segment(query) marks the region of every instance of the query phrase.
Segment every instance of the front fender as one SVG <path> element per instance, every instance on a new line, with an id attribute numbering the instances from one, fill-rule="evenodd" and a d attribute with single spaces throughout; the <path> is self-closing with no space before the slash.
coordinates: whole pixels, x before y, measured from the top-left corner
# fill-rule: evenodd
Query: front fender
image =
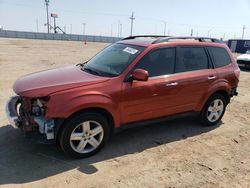
<path id="1" fill-rule="evenodd" d="M 50 100 L 49 101 L 46 105 L 47 108 L 46 113 L 46 118 L 67 118 L 73 114 L 81 110 L 83 110 L 89 108 L 100 108 L 109 112 L 112 116 L 114 120 L 115 126 L 115 127 L 119 126 L 119 109 L 117 103 L 110 98 L 112 97 L 101 93 L 96 92 L 92 93 L 87 93 L 79 95 L 73 96 L 68 96 L 61 95 L 51 96 Z"/>

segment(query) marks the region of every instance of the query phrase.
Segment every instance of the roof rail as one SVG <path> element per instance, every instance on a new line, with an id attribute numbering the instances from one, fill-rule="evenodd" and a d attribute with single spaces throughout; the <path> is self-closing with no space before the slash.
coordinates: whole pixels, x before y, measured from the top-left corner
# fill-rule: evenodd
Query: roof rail
<path id="1" fill-rule="evenodd" d="M 165 38 L 170 36 L 158 35 L 137 35 L 135 36 L 131 36 L 121 39 L 124 40 L 128 40 L 138 38 Z"/>
<path id="2" fill-rule="evenodd" d="M 170 42 L 168 41 L 173 40 L 177 39 L 175 40 L 182 39 L 191 39 L 196 40 L 200 42 L 205 42 L 209 41 L 218 43 L 222 43 L 221 42 L 219 39 L 206 37 L 163 37 L 165 38 L 160 38 L 154 41 L 153 44 L 164 42 Z"/>

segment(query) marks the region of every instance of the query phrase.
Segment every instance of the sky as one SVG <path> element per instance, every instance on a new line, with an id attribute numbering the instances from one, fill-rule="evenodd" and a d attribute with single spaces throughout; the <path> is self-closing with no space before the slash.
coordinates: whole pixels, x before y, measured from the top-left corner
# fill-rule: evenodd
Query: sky
<path id="1" fill-rule="evenodd" d="M 142 34 L 149 35 L 164 35 L 164 25 L 166 25 L 165 34 L 173 36 L 190 36 L 192 28 L 193 30 L 193 36 L 207 36 L 226 39 L 235 38 L 241 38 L 243 31 L 243 25 L 247 26 L 244 33 L 244 38 L 250 38 L 250 0 L 153 0 L 126 0 L 122 1 L 118 0 L 50 0 L 49 7 L 49 13 L 58 13 L 57 25 L 70 34 L 83 34 L 83 23 L 86 23 L 85 34 L 91 35 L 112 36 L 120 36 L 125 37 L 130 35 L 130 18 L 133 11 L 134 15 L 133 35 L 138 35 Z M 33 31 L 46 32 L 46 28 L 44 25 L 46 22 L 46 8 L 44 0 L 0 0 L 0 24 L 5 30 Z"/>

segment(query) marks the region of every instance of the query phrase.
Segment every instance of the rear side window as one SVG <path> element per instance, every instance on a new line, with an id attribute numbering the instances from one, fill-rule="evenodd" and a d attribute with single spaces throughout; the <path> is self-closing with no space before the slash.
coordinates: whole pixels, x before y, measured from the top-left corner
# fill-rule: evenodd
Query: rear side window
<path id="1" fill-rule="evenodd" d="M 152 51 L 145 55 L 141 61 L 135 66 L 135 68 L 144 69 L 148 71 L 149 75 L 149 77 L 159 76 L 164 75 L 171 74 L 174 72 L 175 56 L 175 48 L 165 48 L 163 49 L 159 49 Z"/>
<path id="2" fill-rule="evenodd" d="M 201 47 L 181 47 L 179 48 L 178 49 L 178 56 L 177 54 L 178 59 L 176 64 L 175 71 L 177 73 L 191 71 L 206 69 L 208 69 L 209 65 L 209 63 L 205 49 Z"/>
<path id="3" fill-rule="evenodd" d="M 231 63 L 231 61 L 230 57 L 228 53 L 224 48 L 212 47 L 207 47 L 208 50 L 210 54 L 213 61 L 214 67 L 216 68 L 225 66 Z"/>

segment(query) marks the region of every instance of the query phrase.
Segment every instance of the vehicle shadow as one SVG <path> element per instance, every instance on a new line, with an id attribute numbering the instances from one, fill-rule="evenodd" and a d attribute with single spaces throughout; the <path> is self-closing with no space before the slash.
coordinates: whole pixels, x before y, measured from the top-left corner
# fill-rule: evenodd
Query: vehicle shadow
<path id="1" fill-rule="evenodd" d="M 195 119 L 190 117 L 181 119 L 168 121 L 163 123 L 155 124 L 151 124 L 146 126 L 128 129 L 113 136 L 103 150 L 94 156 L 84 159 L 73 159 L 68 157 L 55 145 L 44 145 L 38 144 L 31 140 L 24 138 L 20 131 L 11 127 L 10 125 L 0 127 L 0 185 L 18 183 L 26 183 L 36 181 L 74 169 L 77 169 L 83 173 L 88 174 L 95 174 L 98 170 L 93 164 L 101 161 L 114 160 L 118 162 L 120 161 L 116 158 L 129 154 L 138 153 L 150 148 L 158 147 L 159 145 L 166 144 L 198 135 L 208 132 L 218 127 L 219 125 L 212 127 L 203 127 L 198 124 Z"/>

